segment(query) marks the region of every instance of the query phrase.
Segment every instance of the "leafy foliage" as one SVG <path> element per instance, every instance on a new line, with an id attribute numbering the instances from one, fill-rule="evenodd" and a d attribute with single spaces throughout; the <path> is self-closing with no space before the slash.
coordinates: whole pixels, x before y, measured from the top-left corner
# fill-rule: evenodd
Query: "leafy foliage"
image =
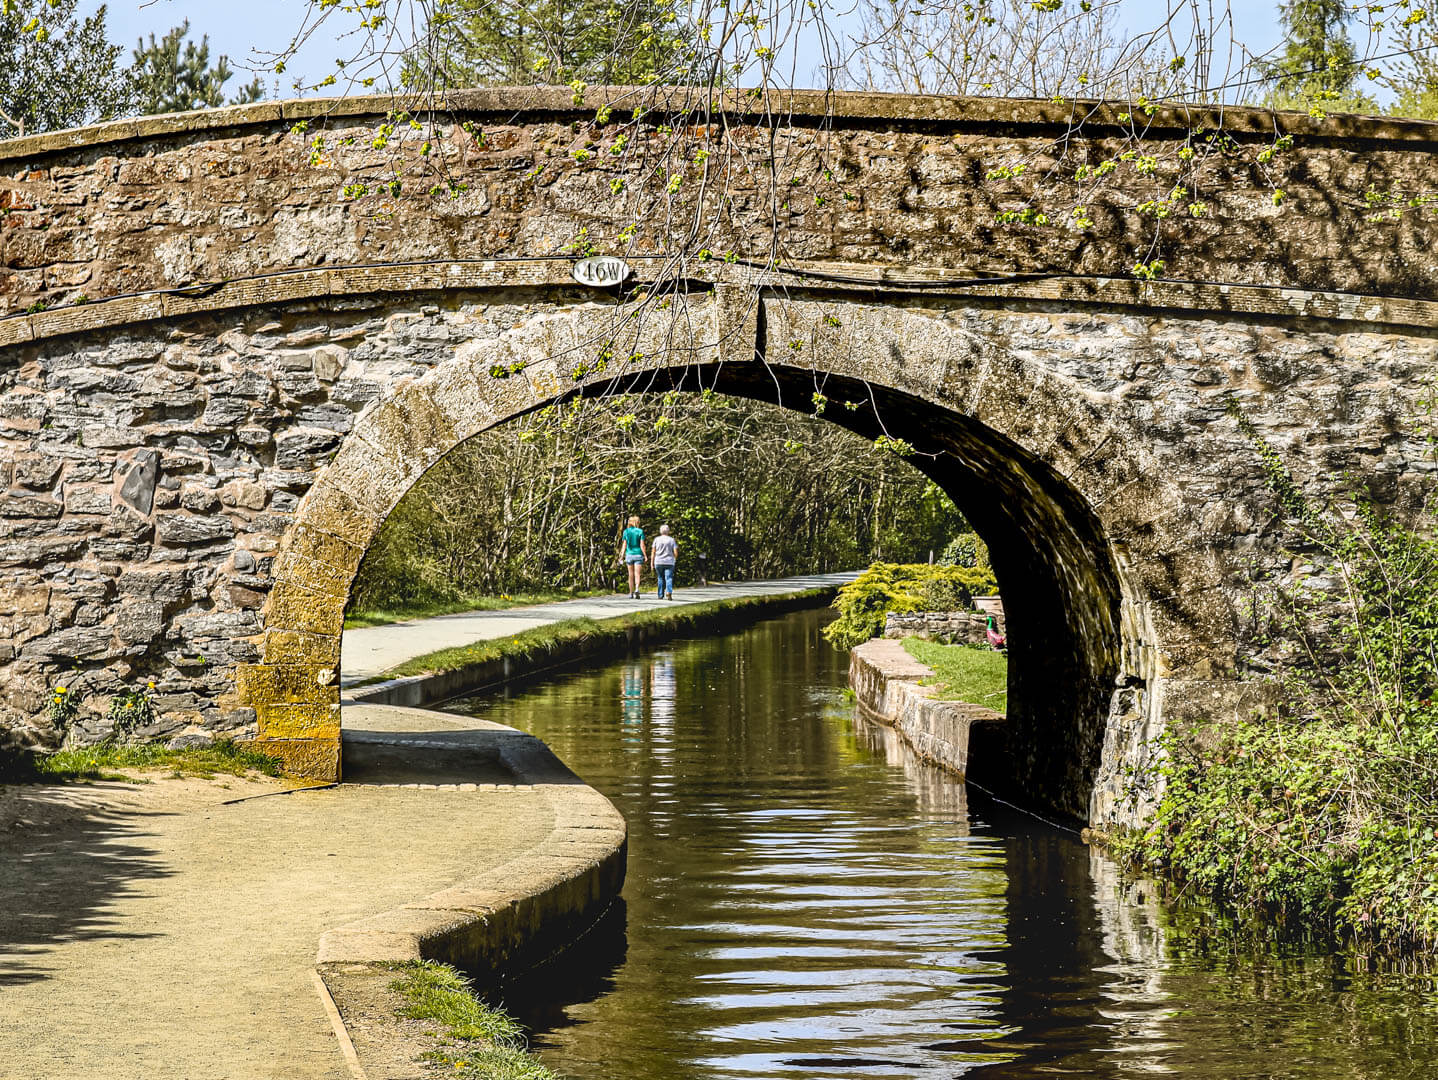
<path id="1" fill-rule="evenodd" d="M 0 7 L 0 138 L 70 127 L 119 115 L 129 104 L 128 84 L 118 61 L 122 50 L 107 40 L 105 5 L 84 19 L 77 17 L 78 0 L 5 0 Z"/>
<path id="2" fill-rule="evenodd" d="M 1385 519 L 1361 502 L 1346 514 L 1309 505 L 1271 449 L 1260 446 L 1274 491 L 1299 531 L 1311 575 L 1272 597 L 1260 621 L 1279 663 L 1272 707 L 1169 732 L 1165 738 L 1164 793 L 1153 828 L 1122 841 L 1121 850 L 1145 864 L 1174 873 L 1246 911 L 1271 913 L 1303 927 L 1333 929 L 1374 943 L 1438 946 L 1438 657 L 1438 544 L 1427 534 Z"/>
<path id="3" fill-rule="evenodd" d="M 997 592 L 997 583 L 990 570 L 975 568 L 926 564 L 895 564 L 876 562 L 851 583 L 842 587 L 833 604 L 840 615 L 822 631 L 826 638 L 839 649 L 847 649 L 880 635 L 888 612 L 901 613 L 936 609 L 928 605 L 944 602 L 943 610 L 962 610 L 971 606 L 973 595 L 989 595 Z"/>
<path id="4" fill-rule="evenodd" d="M 667 522 L 679 542 L 678 585 L 692 583 L 704 554 L 709 579 L 745 579 L 854 568 L 876 558 L 924 558 L 964 526 L 963 518 L 946 496 L 902 458 L 823 420 L 715 394 L 672 394 L 573 402 L 502 426 L 459 447 L 433 468 L 398 505 L 366 556 L 352 592 L 351 609 L 396 608 L 472 594 L 618 587 L 616 540 L 620 520 L 637 513 L 650 535 Z"/>
<path id="5" fill-rule="evenodd" d="M 1352 10 L 1344 0 L 1285 0 L 1280 9 L 1285 32 L 1285 48 L 1281 57 L 1266 70 L 1274 85 L 1269 102 L 1276 107 L 1310 109 L 1341 108 L 1345 111 L 1371 111 L 1375 105 L 1372 98 L 1354 92 L 1354 84 L 1361 70 L 1347 27 L 1352 18 Z"/>
<path id="6" fill-rule="evenodd" d="M 695 57 L 693 29 L 682 24 L 675 0 L 578 0 L 461 0 L 452 4 L 438 4 L 431 14 L 424 34 L 405 61 L 403 80 L 411 88 L 437 89 L 500 85 L 593 83 L 605 85 L 639 85 L 676 79 Z"/>
<path id="7" fill-rule="evenodd" d="M 148 46 L 142 38 L 134 51 L 130 75 L 133 85 L 133 102 L 140 112 L 147 115 L 216 107 L 225 103 L 223 86 L 234 75 L 224 54 L 211 66 L 208 35 L 202 37 L 199 43 L 185 40 L 189 32 L 189 23 L 186 19 L 182 24 L 173 28 L 158 41 L 151 33 Z M 254 79 L 229 100 L 231 104 L 243 104 L 263 98 L 263 87 L 258 79 Z"/>
<path id="8" fill-rule="evenodd" d="M 945 565 L 992 570 L 987 544 L 974 532 L 963 532 L 956 535 L 944 548 L 939 561 Z"/>
<path id="9" fill-rule="evenodd" d="M 79 708 L 78 696 L 69 686 L 58 685 L 52 688 L 46 708 L 48 719 L 58 733 L 66 733 L 78 714 Z"/>
<path id="10" fill-rule="evenodd" d="M 107 717 L 113 722 L 113 737 L 118 739 L 130 736 L 137 730 L 154 722 L 154 709 L 147 690 L 124 689 L 111 698 L 107 711 Z"/>

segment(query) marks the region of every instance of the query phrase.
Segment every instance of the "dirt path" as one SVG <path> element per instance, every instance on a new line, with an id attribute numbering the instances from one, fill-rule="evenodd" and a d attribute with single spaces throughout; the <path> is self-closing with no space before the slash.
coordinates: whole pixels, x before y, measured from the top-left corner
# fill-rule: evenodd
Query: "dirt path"
<path id="1" fill-rule="evenodd" d="M 436 771 L 411 759 L 356 762 L 357 784 L 279 795 L 288 785 L 266 779 L 155 779 L 149 784 L 44 785 L 0 788 L 0 1080 L 129 1080 L 350 1080 L 311 978 L 317 940 L 328 929 L 408 902 L 508 859 L 548 831 L 553 813 L 534 788 L 494 785 L 505 778 L 484 761 L 440 762 Z M 435 719 L 427 730 L 454 728 L 458 720 Z"/>

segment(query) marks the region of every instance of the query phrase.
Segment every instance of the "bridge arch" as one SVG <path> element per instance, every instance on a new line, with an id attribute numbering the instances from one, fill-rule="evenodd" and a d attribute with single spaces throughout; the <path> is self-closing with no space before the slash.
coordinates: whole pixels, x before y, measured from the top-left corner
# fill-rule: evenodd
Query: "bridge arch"
<path id="1" fill-rule="evenodd" d="M 1156 471 L 1139 424 L 1118 401 L 1098 401 L 1054 370 L 1017 354 L 988 322 L 1016 316 L 1037 326 L 1054 316 L 931 301 L 887 304 L 844 295 L 802 296 L 723 287 L 676 298 L 667 314 L 625 334 L 639 308 L 596 303 L 540 308 L 506 335 L 462 345 L 421 377 L 390 388 L 362 414 L 302 501 L 282 543 L 266 613 L 262 662 L 240 670 L 239 700 L 257 709 L 260 736 L 292 762 L 315 773 L 335 769 L 339 751 L 337 671 L 344 606 L 361 558 L 388 514 L 423 472 L 466 439 L 529 411 L 575 394 L 710 389 L 813 411 L 816 392 L 833 403 L 824 415 L 870 439 L 884 433 L 914 445 L 913 461 L 955 498 L 989 542 L 1009 611 L 1014 676 L 1007 738 L 975 775 L 1015 781 L 1029 796 L 1078 816 L 1128 814 L 1123 769 L 1147 761 L 1151 735 L 1162 723 L 1163 682 L 1200 664 L 1205 672 L 1233 670 L 1233 627 L 1212 562 L 1184 563 L 1195 534 L 1180 497 Z M 633 357 L 585 374 L 601 350 Z"/>

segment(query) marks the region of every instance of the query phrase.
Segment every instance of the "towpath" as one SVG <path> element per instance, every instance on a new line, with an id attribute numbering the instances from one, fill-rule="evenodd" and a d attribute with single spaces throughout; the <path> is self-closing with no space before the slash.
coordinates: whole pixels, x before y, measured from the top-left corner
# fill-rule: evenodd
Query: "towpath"
<path id="1" fill-rule="evenodd" d="M 154 1080 L 348 1080 L 352 1077 L 313 981 L 316 948 L 322 933 L 468 880 L 521 856 L 549 835 L 562 801 L 585 789 L 573 784 L 528 783 L 511 774 L 487 748 L 490 741 L 528 737 L 475 718 L 377 706 L 346 706 L 346 783 L 283 794 L 293 783 L 262 778 L 174 779 L 152 772 L 153 782 L 0 786 L 0 1080 Z M 457 748 L 432 749 L 448 739 Z"/>
<path id="2" fill-rule="evenodd" d="M 717 584 L 678 590 L 673 601 L 659 601 L 651 589 L 636 600 L 624 595 L 579 599 L 493 611 L 476 611 L 344 631 L 341 669 L 343 686 L 378 677 L 408 660 L 440 650 L 509 636 L 537 627 L 583 617 L 601 620 L 620 617 L 641 610 L 673 607 L 743 597 L 784 595 L 819 587 L 840 585 L 854 579 L 856 572 L 806 575 L 772 580 Z"/>

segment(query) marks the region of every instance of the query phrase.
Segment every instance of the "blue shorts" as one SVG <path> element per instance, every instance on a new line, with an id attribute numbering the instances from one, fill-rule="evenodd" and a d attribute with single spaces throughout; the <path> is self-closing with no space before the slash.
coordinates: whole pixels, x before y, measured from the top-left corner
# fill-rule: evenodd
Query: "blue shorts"
<path id="1" fill-rule="evenodd" d="M 628 565 L 642 564 L 645 560 L 643 553 L 626 553 L 625 562 Z"/>

